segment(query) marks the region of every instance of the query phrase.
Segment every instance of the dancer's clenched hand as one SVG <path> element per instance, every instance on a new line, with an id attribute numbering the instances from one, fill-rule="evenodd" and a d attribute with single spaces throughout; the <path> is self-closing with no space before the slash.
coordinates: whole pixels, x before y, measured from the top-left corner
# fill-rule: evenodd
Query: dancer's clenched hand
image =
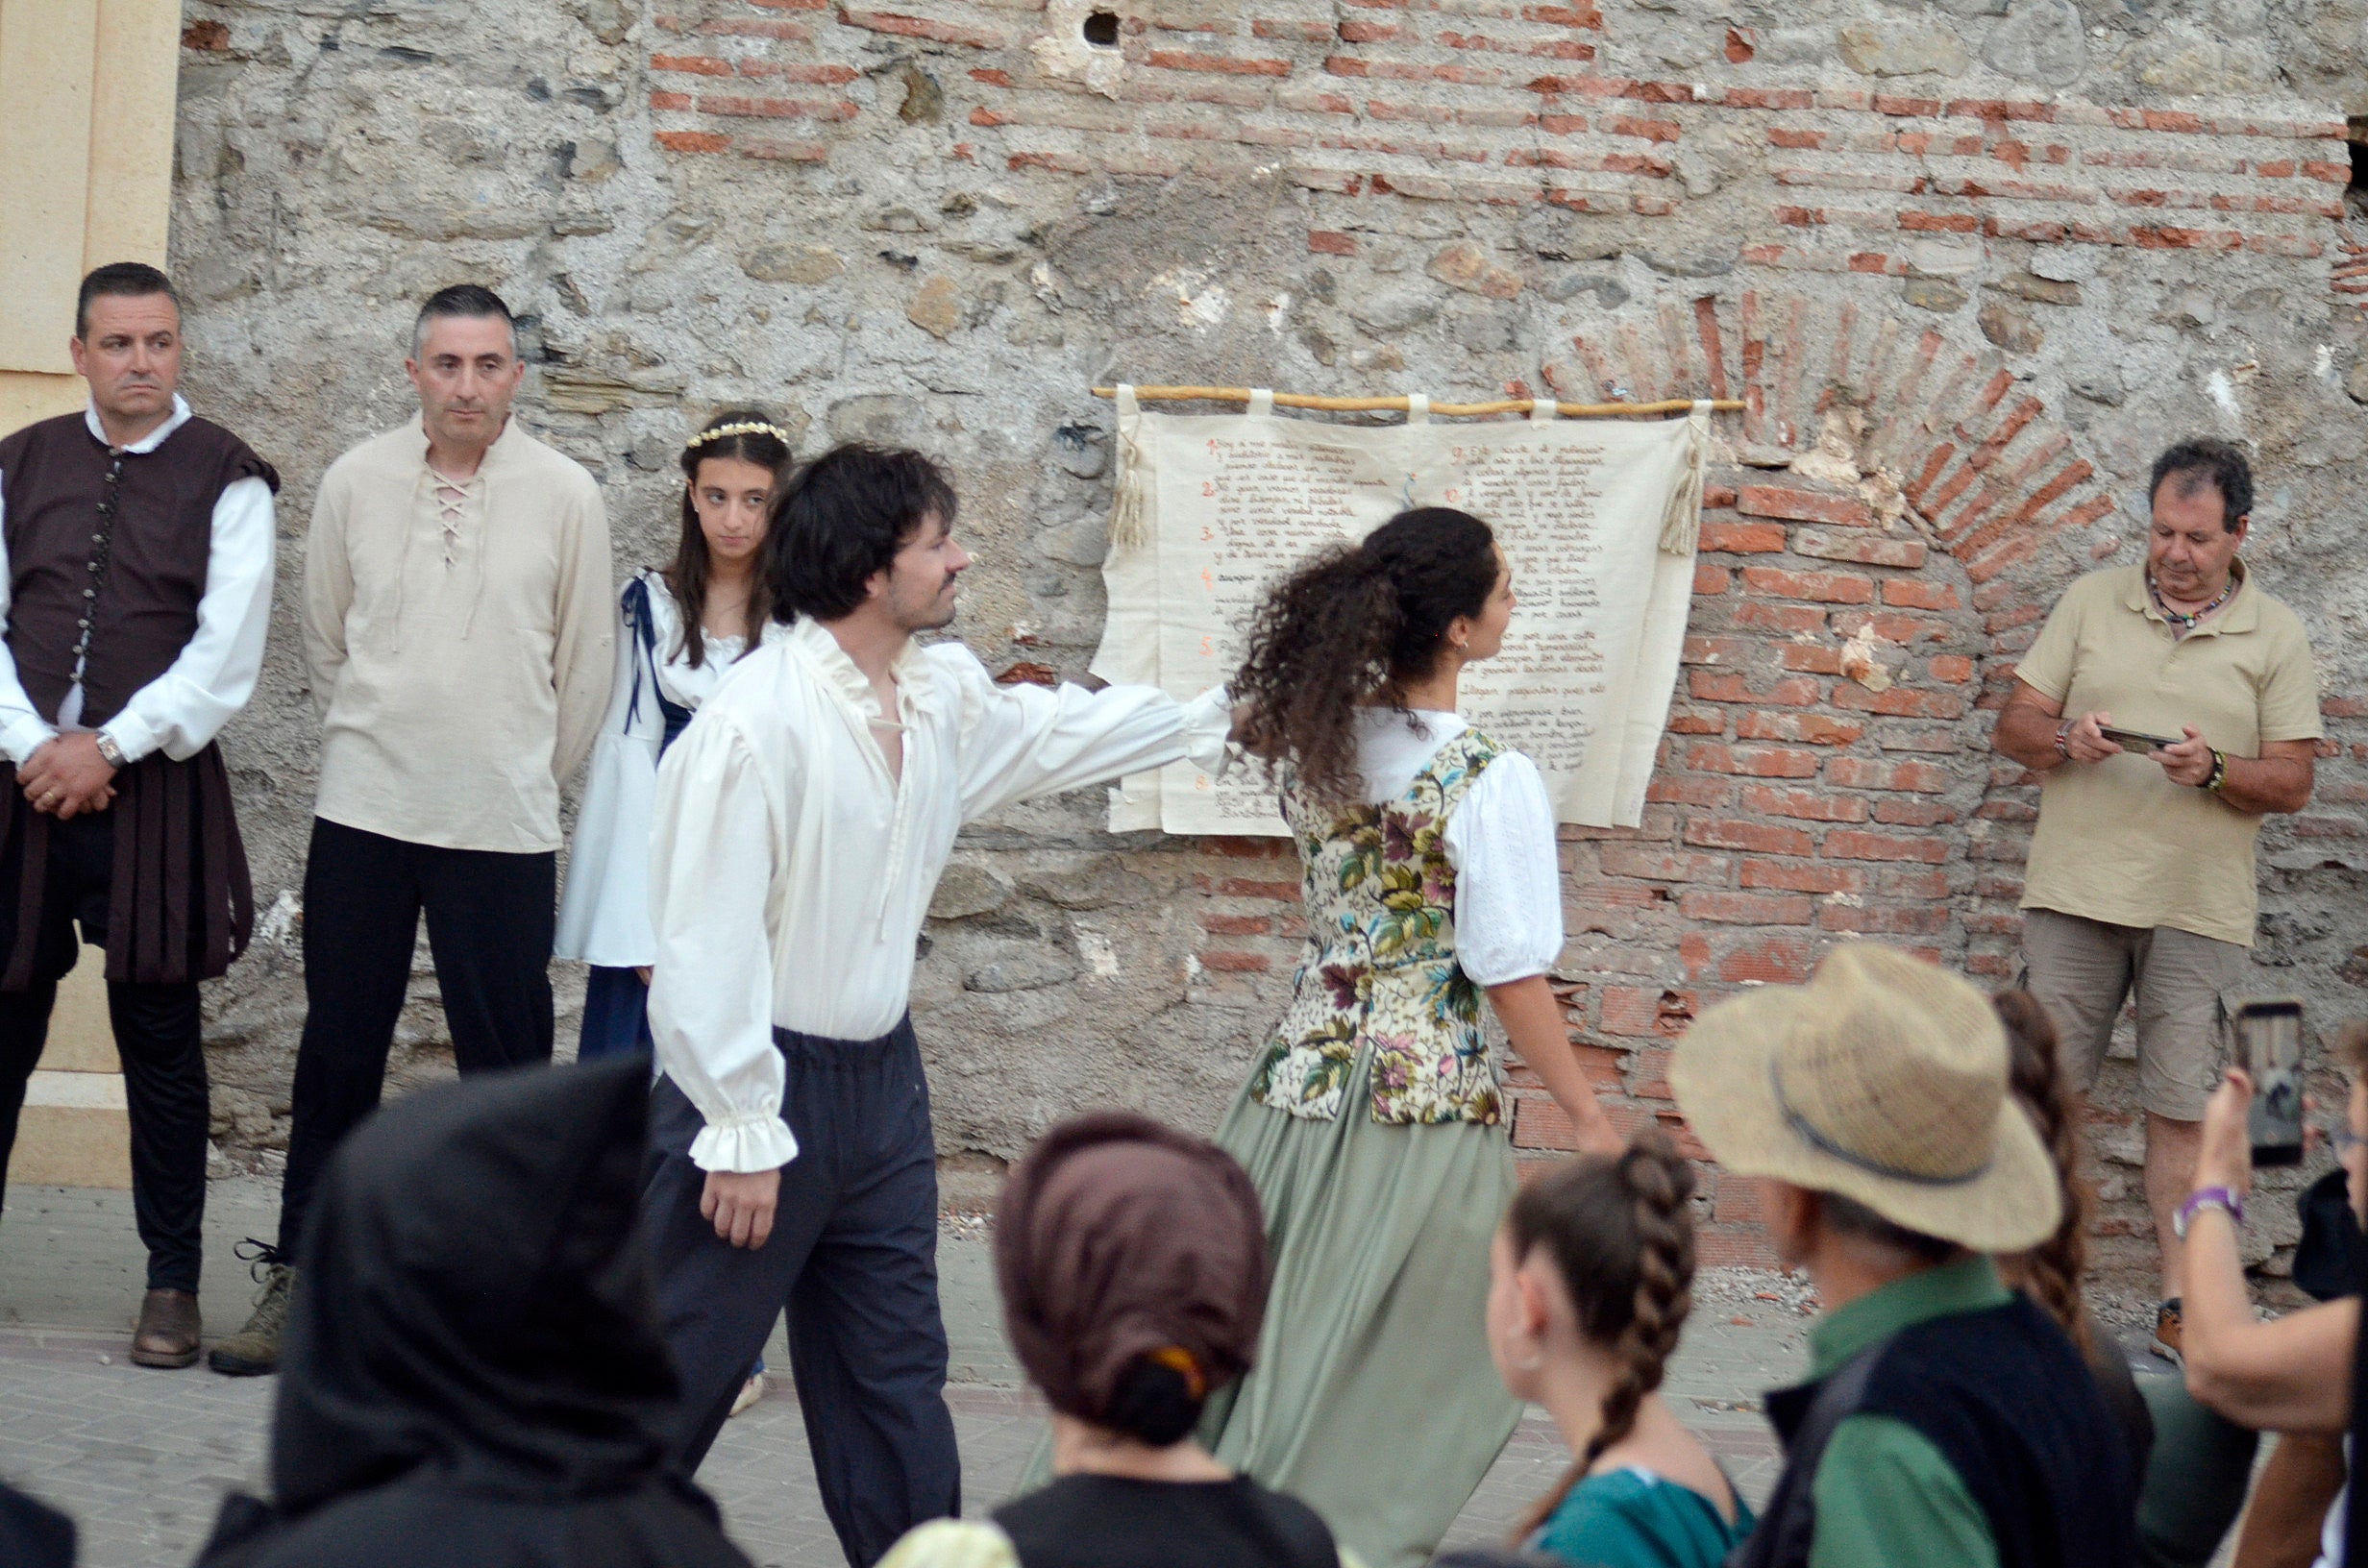
<path id="1" fill-rule="evenodd" d="M 702 1217 L 712 1222 L 719 1237 L 737 1247 L 755 1249 L 766 1243 L 773 1226 L 780 1180 L 779 1168 L 741 1174 L 720 1170 L 707 1172 L 701 1203 Z"/>

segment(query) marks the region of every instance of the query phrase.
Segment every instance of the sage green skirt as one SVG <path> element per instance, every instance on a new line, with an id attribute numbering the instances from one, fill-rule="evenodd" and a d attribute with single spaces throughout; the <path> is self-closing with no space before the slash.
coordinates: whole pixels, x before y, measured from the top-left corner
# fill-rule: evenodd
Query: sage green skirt
<path id="1" fill-rule="evenodd" d="M 1507 1128 L 1469 1123 L 1400 1126 L 1371 1119 L 1369 1044 L 1356 1058 L 1337 1120 L 1302 1119 L 1252 1100 L 1245 1084 L 1215 1138 L 1251 1175 L 1265 1206 L 1274 1274 L 1255 1366 L 1244 1381 L 1213 1397 L 1197 1435 L 1220 1460 L 1311 1505 L 1369 1568 L 1415 1568 L 1427 1560 L 1516 1429 L 1522 1408 L 1503 1387 L 1490 1358 L 1485 1321 L 1491 1242 L 1517 1185 Z"/>

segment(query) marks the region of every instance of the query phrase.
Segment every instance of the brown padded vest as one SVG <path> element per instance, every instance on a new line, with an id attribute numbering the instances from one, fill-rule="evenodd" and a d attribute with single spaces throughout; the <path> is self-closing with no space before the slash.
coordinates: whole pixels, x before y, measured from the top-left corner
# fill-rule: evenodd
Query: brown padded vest
<path id="1" fill-rule="evenodd" d="M 83 413 L 40 421 L 0 440 L 0 488 L 10 579 L 6 640 L 23 688 L 38 713 L 53 723 L 73 681 L 78 649 L 88 630 L 82 723 L 94 728 L 115 716 L 134 694 L 165 672 L 193 636 L 207 578 L 213 509 L 225 488 L 241 478 L 260 478 L 276 493 L 278 472 L 234 435 L 211 422 L 192 417 L 149 453 L 117 454 L 90 434 Z"/>

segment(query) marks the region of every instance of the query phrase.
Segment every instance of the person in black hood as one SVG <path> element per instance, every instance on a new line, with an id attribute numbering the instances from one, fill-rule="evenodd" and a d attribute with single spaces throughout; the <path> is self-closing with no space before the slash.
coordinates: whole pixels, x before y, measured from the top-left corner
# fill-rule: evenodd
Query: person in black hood
<path id="1" fill-rule="evenodd" d="M 503 1072 L 424 1090 L 372 1118 L 337 1154 L 306 1233 L 272 1434 L 273 1503 L 229 1498 L 199 1568 L 750 1568 L 724 1535 L 713 1502 L 669 1470 L 662 1427 L 677 1399 L 636 1222 L 648 1097 L 647 1060 L 629 1056 L 592 1065 Z"/>

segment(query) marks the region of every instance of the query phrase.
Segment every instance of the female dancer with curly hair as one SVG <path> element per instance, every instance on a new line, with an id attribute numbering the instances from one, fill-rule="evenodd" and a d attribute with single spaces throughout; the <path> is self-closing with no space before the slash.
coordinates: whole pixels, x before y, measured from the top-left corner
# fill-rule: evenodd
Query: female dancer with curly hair
<path id="1" fill-rule="evenodd" d="M 1498 652 L 1515 602 L 1510 571 L 1486 524 L 1461 511 L 1419 507 L 1302 568 L 1271 592 L 1254 621 L 1247 658 L 1230 689 L 1245 712 L 1238 734 L 1273 768 L 1302 862 L 1309 939 L 1291 1002 L 1217 1137 L 1251 1174 L 1264 1202 L 1276 1273 L 1255 1370 L 1213 1402 L 1200 1432 L 1220 1461 L 1307 1500 L 1372 1568 L 1404 1568 L 1426 1559 L 1511 1433 L 1520 1409 L 1494 1378 L 1483 1331 L 1491 1237 L 1517 1186 L 1501 1083 L 1482 1032 L 1484 992 L 1517 1051 L 1570 1118 L 1585 1148 L 1619 1147 L 1574 1054 L 1546 975 L 1563 946 L 1555 818 L 1536 765 L 1468 723 L 1455 710 L 1462 669 Z"/>

